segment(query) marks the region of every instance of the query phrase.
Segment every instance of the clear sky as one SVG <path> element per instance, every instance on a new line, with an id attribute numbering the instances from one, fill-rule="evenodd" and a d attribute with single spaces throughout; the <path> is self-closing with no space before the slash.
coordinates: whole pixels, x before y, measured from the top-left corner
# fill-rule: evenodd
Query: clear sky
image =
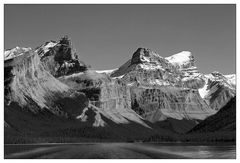
<path id="1" fill-rule="evenodd" d="M 80 54 L 81 60 L 90 65 L 95 69 L 101 70 L 117 68 L 129 59 L 138 47 L 147 47 L 157 52 L 164 57 L 183 51 L 191 51 L 195 57 L 197 66 L 202 73 L 209 73 L 213 71 L 218 71 L 224 74 L 235 73 L 236 57 L 236 10 L 235 5 L 4 5 L 4 45 L 5 49 L 13 48 L 17 46 L 30 47 L 34 48 L 50 40 L 57 40 L 64 35 L 68 35 L 71 39 L 75 48 Z"/>

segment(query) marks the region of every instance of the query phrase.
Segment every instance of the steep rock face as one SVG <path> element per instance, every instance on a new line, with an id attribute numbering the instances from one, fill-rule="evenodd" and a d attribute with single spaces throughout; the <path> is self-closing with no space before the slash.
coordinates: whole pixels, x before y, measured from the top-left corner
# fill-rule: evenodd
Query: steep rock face
<path id="1" fill-rule="evenodd" d="M 155 88 L 145 87 L 137 87 L 132 87 L 132 108 L 139 114 L 146 119 L 152 122 L 162 121 L 168 119 L 166 118 L 171 118 L 179 120 L 184 120 L 182 119 L 191 120 L 202 120 L 211 115 L 217 113 L 211 109 L 200 96 L 197 92 L 197 90 L 187 88 L 183 89 L 184 88 L 178 88 L 170 86 L 164 87 Z"/>
<path id="2" fill-rule="evenodd" d="M 214 72 L 208 75 L 205 75 L 205 78 L 204 78 L 206 82 L 205 86 L 203 88 L 199 89 L 199 92 L 201 96 L 207 103 L 211 108 L 218 111 L 219 110 L 225 105 L 226 105 L 229 100 L 233 98 L 236 94 L 235 85 L 232 83 L 235 83 L 234 78 L 229 82 L 229 79 L 225 77 L 225 76 L 218 72 Z"/>
<path id="3" fill-rule="evenodd" d="M 79 59 L 77 53 L 74 52 L 72 48 L 71 42 L 66 36 L 62 38 L 57 42 L 53 41 L 47 42 L 35 50 L 39 55 L 44 66 L 46 70 L 50 72 L 53 76 L 58 77 L 64 75 L 68 75 L 73 73 L 85 71 L 87 68 L 85 64 L 81 61 Z"/>
<path id="4" fill-rule="evenodd" d="M 96 72 L 92 71 L 87 71 L 83 73 L 79 73 L 67 76 L 60 77 L 59 80 L 63 82 L 74 89 L 85 93 L 90 100 L 89 103 L 90 103 L 89 107 L 96 111 L 97 113 L 101 113 L 96 115 L 98 120 L 95 124 L 102 126 L 105 124 L 103 117 L 107 118 L 118 124 L 127 124 L 131 122 L 131 121 L 142 125 L 148 127 L 137 113 L 131 109 L 131 99 L 129 87 L 121 81 L 117 79 L 111 79 L 108 75 L 104 74 L 100 74 Z M 78 117 L 84 120 L 84 114 Z"/>
<path id="5" fill-rule="evenodd" d="M 195 60 L 191 52 L 187 51 L 183 51 L 183 52 L 178 53 L 169 57 L 164 58 L 166 59 L 171 63 L 178 69 L 182 72 L 182 76 L 181 80 L 183 84 L 183 87 L 186 87 L 196 89 L 201 88 L 204 86 L 205 82 L 203 78 L 203 75 L 200 73 L 199 72 L 195 64 Z"/>
<path id="6" fill-rule="evenodd" d="M 4 68 L 6 73 L 5 80 L 9 81 L 5 84 L 5 91 L 5 97 L 7 97 L 9 104 L 13 101 L 17 102 L 20 106 L 24 107 L 24 106 L 28 105 L 32 112 L 37 112 L 45 108 L 55 113 L 59 113 L 61 114 L 58 108 L 53 108 L 49 106 L 52 106 L 51 101 L 55 101 L 59 94 L 63 94 L 69 90 L 68 86 L 60 82 L 56 79 L 49 73 L 45 70 L 41 63 L 40 59 L 37 54 L 33 51 L 28 51 L 23 54 L 10 60 L 7 60 L 4 64 Z"/>
<path id="7" fill-rule="evenodd" d="M 105 83 L 102 85 L 99 103 L 99 105 L 98 102 L 94 105 L 98 106 L 103 109 L 106 113 L 111 114 L 111 117 L 115 117 L 112 119 L 121 123 L 128 123 L 129 120 L 132 121 L 139 123 L 143 125 L 147 126 L 141 119 L 131 108 L 131 100 L 130 91 L 126 84 L 120 81 L 120 80 L 116 80 L 109 83 Z M 118 116 L 121 115 L 122 117 Z"/>

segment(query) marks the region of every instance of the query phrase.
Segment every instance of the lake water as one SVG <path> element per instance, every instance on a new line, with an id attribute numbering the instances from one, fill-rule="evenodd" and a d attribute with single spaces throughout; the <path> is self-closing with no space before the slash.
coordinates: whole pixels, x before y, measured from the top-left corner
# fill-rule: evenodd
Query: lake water
<path id="1" fill-rule="evenodd" d="M 4 157 L 7 159 L 46 159 L 50 158 L 65 159 L 88 159 L 86 158 L 95 159 L 147 159 L 201 159 L 205 158 L 216 159 L 236 159 L 236 145 L 199 145 L 195 144 L 169 143 L 82 143 L 80 144 L 36 144 L 28 145 L 24 144 L 20 145 L 4 145 Z"/>

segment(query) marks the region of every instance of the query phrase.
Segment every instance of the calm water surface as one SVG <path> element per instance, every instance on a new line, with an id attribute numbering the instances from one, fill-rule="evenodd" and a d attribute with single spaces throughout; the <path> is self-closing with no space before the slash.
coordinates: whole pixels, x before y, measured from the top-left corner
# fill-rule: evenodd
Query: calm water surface
<path id="1" fill-rule="evenodd" d="M 13 145 L 4 145 L 4 154 L 5 158 L 14 159 L 22 159 L 20 158 L 29 159 L 33 158 L 40 159 L 55 158 L 72 159 L 84 159 L 88 158 L 97 159 L 103 159 L 107 158 L 112 159 L 151 159 L 189 159 L 193 158 L 198 159 L 206 158 L 223 159 L 236 159 L 236 145 L 206 145 L 188 144 L 178 143 L 176 144 L 172 143 L 166 144 L 168 143 L 82 143 L 80 144 L 51 144 Z"/>

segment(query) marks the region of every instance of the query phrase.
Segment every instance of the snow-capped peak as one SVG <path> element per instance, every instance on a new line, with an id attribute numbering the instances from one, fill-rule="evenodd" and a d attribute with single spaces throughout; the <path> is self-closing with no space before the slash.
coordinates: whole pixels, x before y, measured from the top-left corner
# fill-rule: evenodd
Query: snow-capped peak
<path id="1" fill-rule="evenodd" d="M 182 52 L 175 54 L 171 56 L 164 58 L 166 59 L 171 63 L 174 65 L 178 65 L 180 66 L 188 64 L 193 62 L 194 60 L 192 53 L 188 51 L 182 51 Z"/>

